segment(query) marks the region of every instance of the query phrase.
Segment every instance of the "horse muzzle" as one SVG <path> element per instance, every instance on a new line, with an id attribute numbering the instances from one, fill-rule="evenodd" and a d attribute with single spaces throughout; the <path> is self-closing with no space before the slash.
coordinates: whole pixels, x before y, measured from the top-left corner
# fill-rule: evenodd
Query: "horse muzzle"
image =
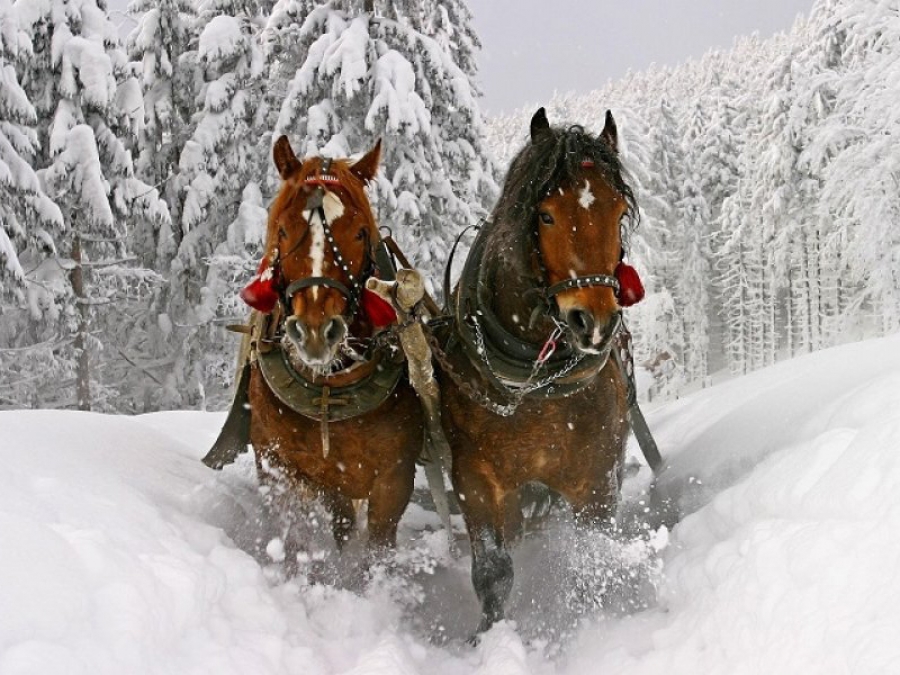
<path id="1" fill-rule="evenodd" d="M 601 354 L 607 351 L 620 327 L 621 314 L 617 311 L 604 322 L 598 322 L 594 314 L 583 308 L 575 306 L 566 310 L 563 317 L 574 346 L 580 351 L 589 354 Z"/>
<path id="2" fill-rule="evenodd" d="M 344 318 L 340 316 L 330 317 L 317 326 L 312 326 L 296 316 L 291 316 L 285 320 L 285 340 L 294 347 L 301 361 L 307 366 L 313 369 L 324 369 L 337 359 L 348 332 L 348 327 Z"/>

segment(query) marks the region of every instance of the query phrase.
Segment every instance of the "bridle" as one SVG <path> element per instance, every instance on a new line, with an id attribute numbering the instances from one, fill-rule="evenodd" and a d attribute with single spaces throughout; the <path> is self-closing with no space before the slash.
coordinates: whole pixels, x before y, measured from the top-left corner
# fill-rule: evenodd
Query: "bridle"
<path id="1" fill-rule="evenodd" d="M 366 246 L 367 258 L 359 276 L 353 274 L 344 258 L 336 241 L 325 213 L 324 202 L 328 186 L 341 186 L 340 178 L 329 173 L 332 159 L 325 158 L 320 169 L 315 175 L 302 181 L 304 186 L 314 186 L 315 190 L 306 201 L 310 215 L 307 230 L 294 247 L 284 256 L 278 255 L 276 249 L 276 260 L 273 265 L 276 269 L 276 273 L 283 278 L 280 266 L 281 261 L 292 255 L 308 236 L 313 217 L 318 217 L 325 236 L 325 241 L 329 245 L 337 267 L 343 271 L 349 283 L 345 284 L 334 278 L 323 276 L 311 276 L 296 280 L 287 285 L 281 292 L 281 299 L 285 307 L 290 307 L 291 298 L 298 292 L 307 288 L 320 287 L 332 288 L 342 294 L 347 300 L 346 317 L 354 317 L 359 308 L 361 296 L 365 281 L 371 274 L 375 266 L 369 245 Z"/>
<path id="2" fill-rule="evenodd" d="M 610 287 L 618 298 L 621 288 L 620 282 L 615 275 L 601 274 L 586 275 L 571 277 L 546 287 L 537 289 L 545 302 L 545 311 L 556 323 L 560 320 L 558 304 L 555 297 L 566 290 L 596 287 Z M 533 229 L 537 262 L 540 272 L 542 281 L 545 285 L 548 277 L 548 272 L 541 253 L 540 243 L 540 224 L 535 213 L 535 228 Z M 583 168 L 590 168 L 595 164 L 589 160 L 585 160 L 581 162 Z M 620 251 L 619 262 L 624 261 L 625 251 L 623 246 Z M 622 230 L 620 222 L 620 237 Z"/>

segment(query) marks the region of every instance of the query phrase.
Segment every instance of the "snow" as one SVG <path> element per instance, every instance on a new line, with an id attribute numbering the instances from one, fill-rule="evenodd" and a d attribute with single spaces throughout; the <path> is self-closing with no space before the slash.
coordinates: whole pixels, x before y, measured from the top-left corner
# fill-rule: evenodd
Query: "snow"
<path id="1" fill-rule="evenodd" d="M 669 466 L 660 484 L 685 515 L 670 533 L 654 524 L 642 534 L 615 539 L 573 530 L 556 514 L 545 530 L 528 537 L 515 552 L 517 576 L 508 621 L 495 626 L 475 647 L 463 641 L 478 619 L 466 559 L 450 560 L 432 515 L 413 503 L 402 523 L 399 552 L 390 568 L 375 568 L 368 588 L 361 592 L 282 579 L 273 560 L 284 554 L 276 523 L 264 513 L 248 455 L 218 474 L 199 463 L 223 421 L 222 413 L 172 412 L 133 417 L 59 411 L 0 412 L 0 673 L 286 673 L 560 675 L 643 673 L 888 673 L 900 669 L 900 501 L 900 334 L 799 357 L 646 412 Z M 623 515 L 638 510 L 649 478 L 644 468 L 626 482 Z"/>
<path id="2" fill-rule="evenodd" d="M 220 15 L 212 18 L 202 31 L 199 40 L 199 58 L 209 61 L 225 60 L 240 54 L 246 49 L 246 41 L 241 29 L 241 23 L 237 18 L 226 15 Z"/>

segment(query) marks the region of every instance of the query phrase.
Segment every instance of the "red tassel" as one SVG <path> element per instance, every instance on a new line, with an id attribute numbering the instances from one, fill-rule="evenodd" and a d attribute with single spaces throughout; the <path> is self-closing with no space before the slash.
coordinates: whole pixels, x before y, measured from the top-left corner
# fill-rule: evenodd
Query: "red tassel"
<path id="1" fill-rule="evenodd" d="M 279 294 L 276 288 L 277 284 L 277 276 L 276 271 L 269 267 L 268 259 L 264 258 L 260 264 L 257 273 L 245 287 L 240 292 L 241 299 L 252 308 L 262 313 L 267 314 L 273 310 L 279 298 Z"/>
<path id="2" fill-rule="evenodd" d="M 621 261 L 616 268 L 615 275 L 619 283 L 620 287 L 618 295 L 618 302 L 621 307 L 628 307 L 638 303 L 644 298 L 645 291 L 639 276 L 635 268 Z"/>
<path id="3" fill-rule="evenodd" d="M 380 328 L 385 327 L 393 323 L 398 319 L 395 310 L 390 304 L 373 292 L 367 289 L 363 289 L 360 303 L 363 312 L 373 326 Z"/>

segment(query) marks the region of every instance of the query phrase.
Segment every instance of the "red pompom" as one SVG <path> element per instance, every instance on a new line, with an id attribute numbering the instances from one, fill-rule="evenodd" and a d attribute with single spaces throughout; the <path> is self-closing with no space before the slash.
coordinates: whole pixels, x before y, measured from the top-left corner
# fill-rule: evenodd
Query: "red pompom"
<path id="1" fill-rule="evenodd" d="M 635 268 L 621 261 L 616 268 L 615 274 L 620 286 L 618 294 L 618 302 L 621 307 L 629 307 L 641 301 L 644 297 L 645 291 L 639 276 Z"/>
<path id="2" fill-rule="evenodd" d="M 279 298 L 277 287 L 277 275 L 275 270 L 269 266 L 268 259 L 264 258 L 260 264 L 257 273 L 245 287 L 240 292 L 241 299 L 252 308 L 262 313 L 267 314 L 273 310 Z"/>
<path id="3" fill-rule="evenodd" d="M 385 327 L 393 323 L 398 319 L 395 310 L 389 303 L 373 292 L 367 289 L 363 289 L 360 303 L 363 312 L 373 326 L 380 328 Z"/>

